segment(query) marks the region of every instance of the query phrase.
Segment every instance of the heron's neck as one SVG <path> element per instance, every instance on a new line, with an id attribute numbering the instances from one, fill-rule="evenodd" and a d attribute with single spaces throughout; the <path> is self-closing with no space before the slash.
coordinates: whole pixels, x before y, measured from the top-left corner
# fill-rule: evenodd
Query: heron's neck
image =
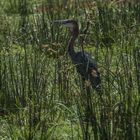
<path id="1" fill-rule="evenodd" d="M 70 57 L 74 57 L 76 53 L 75 52 L 74 47 L 74 43 L 78 36 L 74 35 L 76 36 L 72 36 L 69 41 L 68 46 L 68 52 L 70 56 Z"/>

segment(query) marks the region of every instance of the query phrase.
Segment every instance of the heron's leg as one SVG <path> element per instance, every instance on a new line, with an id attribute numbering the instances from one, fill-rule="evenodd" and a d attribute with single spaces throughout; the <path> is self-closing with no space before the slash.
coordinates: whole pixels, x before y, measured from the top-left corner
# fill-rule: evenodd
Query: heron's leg
<path id="1" fill-rule="evenodd" d="M 85 79 L 84 77 L 81 77 L 82 81 L 82 87 L 84 87 Z"/>

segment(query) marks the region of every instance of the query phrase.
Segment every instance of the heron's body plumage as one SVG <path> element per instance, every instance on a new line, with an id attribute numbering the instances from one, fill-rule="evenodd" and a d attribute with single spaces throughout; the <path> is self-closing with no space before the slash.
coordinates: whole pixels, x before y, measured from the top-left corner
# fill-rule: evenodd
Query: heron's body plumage
<path id="1" fill-rule="evenodd" d="M 88 80 L 90 81 L 93 88 L 99 91 L 100 85 L 101 83 L 100 74 L 97 68 L 97 65 L 94 59 L 92 59 L 92 58 L 88 53 L 82 52 L 78 52 L 74 54 L 76 55 L 75 56 L 71 58 L 72 62 L 76 67 L 77 72 L 81 75 L 84 80 Z"/>

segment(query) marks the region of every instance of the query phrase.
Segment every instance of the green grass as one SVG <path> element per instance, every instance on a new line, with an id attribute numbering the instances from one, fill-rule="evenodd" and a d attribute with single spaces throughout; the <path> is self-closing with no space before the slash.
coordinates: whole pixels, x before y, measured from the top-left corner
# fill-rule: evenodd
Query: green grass
<path id="1" fill-rule="evenodd" d="M 120 3 L 111 2 L 105 3 L 96 0 L 96 6 L 92 7 L 89 5 L 85 6 L 83 2 L 77 0 L 75 4 L 70 1 L 65 8 L 62 1 L 58 0 L 54 6 L 54 1 L 37 1 L 33 0 L 29 2 L 25 0 L 6 1 L 2 0 L 0 3 L 0 52 L 0 139 L 14 140 L 18 139 L 23 140 L 74 140 L 100 140 L 104 139 L 119 140 L 140 140 L 140 124 L 139 120 L 140 116 L 140 41 L 140 29 L 139 25 L 140 17 L 139 8 L 140 10 L 140 4 Z M 80 50 L 82 47 L 94 57 L 98 64 L 102 80 L 102 90 L 103 94 L 101 98 L 96 92 L 91 89 L 83 89 L 80 76 L 78 75 L 67 54 L 66 44 L 70 36 L 69 31 L 62 27 L 53 25 L 51 20 L 71 18 L 78 20 L 81 32 L 89 21 L 90 25 L 86 35 L 81 34 L 76 42 L 75 50 Z M 45 11 L 36 12 L 36 8 L 42 6 L 46 7 Z M 91 4 L 89 0 L 84 2 Z M 83 4 L 83 8 L 78 8 L 82 6 Z"/>

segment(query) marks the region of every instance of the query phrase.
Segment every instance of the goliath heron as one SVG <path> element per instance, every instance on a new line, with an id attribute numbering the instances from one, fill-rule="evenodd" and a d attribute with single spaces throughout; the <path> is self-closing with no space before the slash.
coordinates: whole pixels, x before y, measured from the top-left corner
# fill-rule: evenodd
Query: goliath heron
<path id="1" fill-rule="evenodd" d="M 78 38 L 79 32 L 79 27 L 77 21 L 73 20 L 66 19 L 68 20 L 55 20 L 54 23 L 61 25 L 62 25 L 69 28 L 71 32 L 71 36 L 67 46 L 68 50 L 68 53 L 71 59 L 73 64 L 76 66 L 77 72 L 81 75 L 83 80 L 85 81 L 86 85 L 87 86 L 92 85 L 93 89 L 97 90 L 95 91 L 100 91 L 101 89 L 101 83 L 100 74 L 97 68 L 97 64 L 96 63 L 89 54 L 84 52 L 85 51 L 75 52 L 74 47 L 74 43 L 77 38 Z"/>

